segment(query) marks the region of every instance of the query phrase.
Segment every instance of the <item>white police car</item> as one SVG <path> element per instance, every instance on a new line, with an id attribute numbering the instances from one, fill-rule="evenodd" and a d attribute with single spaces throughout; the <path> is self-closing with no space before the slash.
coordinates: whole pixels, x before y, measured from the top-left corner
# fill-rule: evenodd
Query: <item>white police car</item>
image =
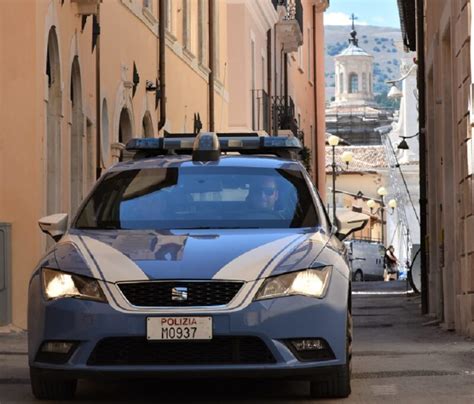
<path id="1" fill-rule="evenodd" d="M 352 326 L 350 273 L 340 235 L 331 224 L 318 195 L 302 165 L 294 158 L 302 146 L 295 137 L 263 137 L 256 134 L 219 136 L 206 132 L 196 138 L 171 136 L 157 139 L 134 139 L 127 146 L 127 151 L 136 153 L 133 160 L 115 165 L 104 174 L 85 201 L 69 227 L 67 215 L 54 215 L 40 220 L 41 228 L 58 241 L 40 262 L 30 280 L 28 313 L 29 357 L 32 389 L 36 398 L 65 399 L 74 395 L 78 378 L 183 377 L 290 377 L 310 380 L 312 395 L 342 397 L 350 395 Z"/>

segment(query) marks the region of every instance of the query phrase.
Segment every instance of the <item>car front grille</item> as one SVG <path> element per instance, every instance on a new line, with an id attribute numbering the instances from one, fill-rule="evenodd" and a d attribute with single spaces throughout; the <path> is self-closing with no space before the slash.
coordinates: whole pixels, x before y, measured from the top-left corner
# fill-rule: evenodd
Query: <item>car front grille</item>
<path id="1" fill-rule="evenodd" d="M 150 282 L 124 283 L 119 284 L 120 289 L 128 301 L 134 306 L 149 307 L 178 307 L 201 306 L 212 306 L 225 305 L 229 303 L 239 291 L 243 284 L 242 282 L 226 282 L 216 281 L 208 282 L 158 281 L 160 282 L 148 281 Z M 173 289 L 178 289 L 182 290 L 183 287 L 186 291 L 186 299 L 182 296 L 174 296 Z"/>
<path id="2" fill-rule="evenodd" d="M 233 337 L 217 337 L 207 341 L 149 341 L 144 337 L 111 337 L 99 341 L 89 358 L 88 365 L 96 366 L 157 365 L 218 365 L 241 364 L 268 364 L 276 362 L 274 357 L 264 342 L 260 338 L 247 336 Z"/>

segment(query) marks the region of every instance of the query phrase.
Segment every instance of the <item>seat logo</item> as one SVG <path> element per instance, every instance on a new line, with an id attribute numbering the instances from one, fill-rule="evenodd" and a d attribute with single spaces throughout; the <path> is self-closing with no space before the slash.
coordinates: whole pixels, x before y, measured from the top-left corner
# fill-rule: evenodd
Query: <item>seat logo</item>
<path id="1" fill-rule="evenodd" d="M 189 300 L 188 299 L 188 288 L 186 287 L 173 287 L 171 293 L 172 291 L 172 301 L 180 301 L 180 302 Z"/>

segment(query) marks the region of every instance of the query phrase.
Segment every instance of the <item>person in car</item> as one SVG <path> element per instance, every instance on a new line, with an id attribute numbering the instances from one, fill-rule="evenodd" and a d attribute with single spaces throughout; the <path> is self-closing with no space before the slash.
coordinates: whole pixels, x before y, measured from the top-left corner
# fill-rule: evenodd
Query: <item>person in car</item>
<path id="1" fill-rule="evenodd" d="M 276 203 L 279 197 L 279 193 L 277 183 L 274 177 L 268 176 L 260 177 L 258 181 L 254 185 L 251 190 L 248 198 L 253 208 L 274 211 Z"/>

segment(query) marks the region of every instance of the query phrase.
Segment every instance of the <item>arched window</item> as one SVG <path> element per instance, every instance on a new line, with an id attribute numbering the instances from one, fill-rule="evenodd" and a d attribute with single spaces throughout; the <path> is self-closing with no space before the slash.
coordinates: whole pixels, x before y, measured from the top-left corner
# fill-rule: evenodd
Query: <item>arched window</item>
<path id="1" fill-rule="evenodd" d="M 58 213 L 61 208 L 61 180 L 60 176 L 61 172 L 61 110 L 62 98 L 60 70 L 59 46 L 55 28 L 53 26 L 49 32 L 47 53 L 46 58 L 46 69 L 48 93 L 47 111 L 46 162 L 46 214 L 51 214 Z"/>
<path id="2" fill-rule="evenodd" d="M 125 106 L 121 111 L 119 125 L 119 143 L 126 145 L 133 136 L 132 124 L 130 114 L 128 109 Z M 123 158 L 123 153 L 120 158 L 121 162 Z"/>
<path id="3" fill-rule="evenodd" d="M 339 72 L 339 92 L 342 93 L 344 92 L 344 79 L 342 71 L 340 74 Z"/>
<path id="4" fill-rule="evenodd" d="M 369 73 L 369 92 L 372 93 L 372 73 Z"/>
<path id="5" fill-rule="evenodd" d="M 107 102 L 104 97 L 102 105 L 102 114 L 101 118 L 102 122 L 101 137 L 101 147 L 102 163 L 104 167 L 107 167 L 109 163 L 110 154 L 109 119 Z"/>
<path id="6" fill-rule="evenodd" d="M 83 174 L 84 152 L 84 120 L 82 108 L 82 89 L 80 68 L 77 55 L 73 61 L 71 72 L 70 98 L 72 103 L 71 149 L 70 150 L 71 155 L 70 164 L 70 205 L 71 213 L 75 212 L 83 198 L 84 182 Z"/>
<path id="7" fill-rule="evenodd" d="M 349 93 L 358 93 L 359 91 L 358 75 L 355 73 L 351 73 L 349 76 Z"/>

